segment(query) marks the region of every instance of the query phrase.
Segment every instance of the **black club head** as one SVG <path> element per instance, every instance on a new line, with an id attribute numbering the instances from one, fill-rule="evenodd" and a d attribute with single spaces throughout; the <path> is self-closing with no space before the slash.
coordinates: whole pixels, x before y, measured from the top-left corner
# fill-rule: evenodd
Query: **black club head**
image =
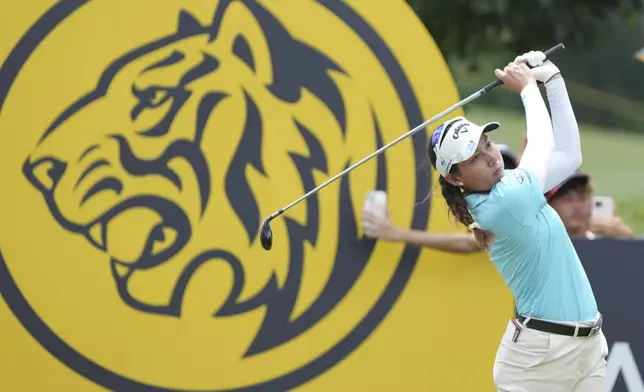
<path id="1" fill-rule="evenodd" d="M 270 225 L 270 219 L 265 219 L 260 228 L 260 241 L 262 246 L 265 250 L 269 250 L 272 248 L 273 238 L 272 231 Z"/>

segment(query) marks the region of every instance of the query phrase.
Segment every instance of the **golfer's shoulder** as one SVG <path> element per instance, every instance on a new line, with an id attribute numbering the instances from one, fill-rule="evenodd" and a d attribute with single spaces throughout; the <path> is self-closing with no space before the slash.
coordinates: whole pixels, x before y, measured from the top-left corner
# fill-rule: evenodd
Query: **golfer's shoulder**
<path id="1" fill-rule="evenodd" d="M 508 219 L 508 211 L 506 206 L 501 199 L 495 196 L 491 193 L 486 195 L 471 195 L 467 197 L 470 210 L 475 221 L 479 223 L 483 229 L 497 232 L 511 222 Z"/>

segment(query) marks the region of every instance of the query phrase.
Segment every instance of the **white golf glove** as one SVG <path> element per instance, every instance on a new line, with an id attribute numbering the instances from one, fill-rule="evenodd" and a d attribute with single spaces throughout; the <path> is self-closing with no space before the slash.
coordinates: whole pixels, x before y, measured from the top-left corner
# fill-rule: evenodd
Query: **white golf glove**
<path id="1" fill-rule="evenodd" d="M 544 53 L 540 51 L 531 51 L 516 57 L 515 63 L 525 62 L 531 66 L 533 74 L 536 80 L 545 83 L 561 71 L 550 60 L 546 60 L 546 57 Z"/>

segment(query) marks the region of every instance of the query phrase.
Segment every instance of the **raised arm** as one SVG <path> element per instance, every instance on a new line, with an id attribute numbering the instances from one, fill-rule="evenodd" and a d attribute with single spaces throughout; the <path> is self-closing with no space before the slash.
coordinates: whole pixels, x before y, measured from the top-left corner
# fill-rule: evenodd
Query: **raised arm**
<path id="1" fill-rule="evenodd" d="M 549 105 L 551 110 L 554 134 L 554 149 L 553 154 L 547 166 L 546 185 L 546 192 L 559 184 L 576 171 L 582 165 L 582 152 L 578 125 L 573 110 L 564 81 L 560 74 L 558 74 L 545 84 L 548 98 Z"/>
<path id="2" fill-rule="evenodd" d="M 531 70 L 523 63 L 510 63 L 503 71 L 496 70 L 496 76 L 504 82 L 504 87 L 520 93 L 526 115 L 527 137 L 528 141 L 518 168 L 530 170 L 539 188 L 545 189 L 548 162 L 552 155 L 554 147 L 553 126 L 544 100 L 537 85 Z"/>
<path id="3" fill-rule="evenodd" d="M 554 136 L 554 147 L 552 155 L 548 161 L 546 169 L 546 177 L 544 193 L 562 182 L 572 174 L 582 165 L 582 153 L 578 126 L 567 91 L 565 83 L 558 68 L 549 60 L 545 61 L 546 57 L 543 52 L 534 51 L 518 56 L 515 62 L 525 61 L 533 67 L 532 71 L 535 79 L 545 84 L 552 120 Z M 528 134 L 528 140 L 532 137 Z"/>
<path id="4" fill-rule="evenodd" d="M 526 116 L 527 134 L 528 141 L 520 162 L 519 168 L 530 169 L 536 178 L 539 188 L 546 192 L 547 168 L 552 156 L 554 147 L 553 126 L 545 103 L 537 85 L 535 84 L 527 87 L 521 93 Z"/>

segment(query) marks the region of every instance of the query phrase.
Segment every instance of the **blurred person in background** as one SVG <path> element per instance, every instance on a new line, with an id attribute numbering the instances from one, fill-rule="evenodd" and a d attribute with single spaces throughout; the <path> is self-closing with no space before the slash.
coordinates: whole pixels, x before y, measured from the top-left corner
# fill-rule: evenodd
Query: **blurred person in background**
<path id="1" fill-rule="evenodd" d="M 617 210 L 613 210 L 613 216 L 606 218 L 593 218 L 592 214 L 593 208 L 593 188 L 588 174 L 579 171 L 566 179 L 563 183 L 549 191 L 545 196 L 548 202 L 561 218 L 570 236 L 574 238 L 581 238 L 594 239 L 600 237 L 625 238 L 635 238 L 634 234 L 631 228 L 627 226 L 617 214 Z"/>
<path id="2" fill-rule="evenodd" d="M 392 242 L 403 242 L 412 245 L 434 249 L 454 253 L 473 253 L 483 251 L 472 233 L 468 232 L 458 233 L 429 233 L 425 231 L 399 228 L 392 222 L 388 216 L 382 217 L 373 214 L 367 211 L 363 211 L 363 227 L 365 235 L 371 238 Z M 506 144 L 497 144 L 502 156 L 505 169 L 509 170 L 517 168 L 518 164 L 518 160 L 516 156 Z"/>
<path id="3" fill-rule="evenodd" d="M 613 216 L 605 218 L 593 217 L 593 188 L 590 177 L 587 173 L 578 170 L 561 184 L 545 194 L 546 199 L 550 205 L 560 216 L 571 238 L 581 238 L 594 239 L 601 237 L 629 239 L 635 238 L 634 232 L 617 214 L 616 207 L 613 211 Z M 524 149 L 528 140 L 524 133 L 523 145 Z"/>

